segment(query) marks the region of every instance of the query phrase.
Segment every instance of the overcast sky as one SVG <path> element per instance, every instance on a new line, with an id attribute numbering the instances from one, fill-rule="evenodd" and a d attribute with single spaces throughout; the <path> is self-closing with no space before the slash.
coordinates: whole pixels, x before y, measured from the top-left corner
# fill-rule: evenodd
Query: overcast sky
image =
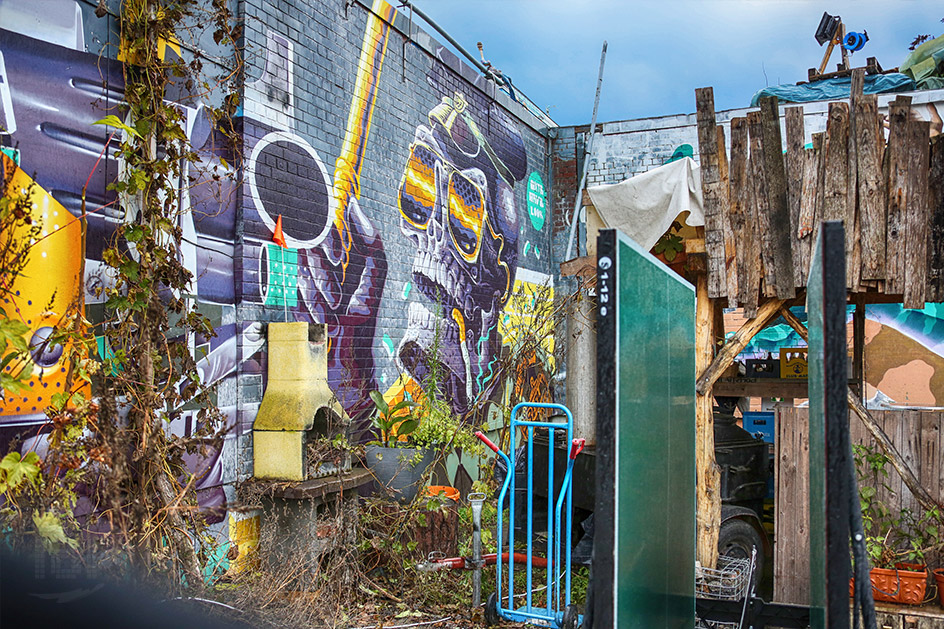
<path id="1" fill-rule="evenodd" d="M 867 57 L 874 55 L 885 69 L 898 66 L 909 53 L 908 46 L 917 34 L 944 34 L 944 2 L 925 0 L 844 1 L 792 0 L 640 0 L 619 2 L 615 0 L 414 0 L 416 4 L 470 52 L 477 55 L 476 42 L 483 41 L 486 57 L 560 125 L 589 124 L 602 43 L 609 41 L 598 120 L 611 121 L 694 112 L 694 91 L 696 87 L 713 86 L 717 110 L 748 106 L 754 93 L 765 86 L 806 80 L 808 67 L 818 67 L 824 52 L 813 37 L 823 12 L 841 16 L 848 31 L 867 31 L 870 39 L 863 50 L 851 56 L 853 67 L 864 66 Z M 830 70 L 841 59 L 837 48 L 831 60 Z"/>

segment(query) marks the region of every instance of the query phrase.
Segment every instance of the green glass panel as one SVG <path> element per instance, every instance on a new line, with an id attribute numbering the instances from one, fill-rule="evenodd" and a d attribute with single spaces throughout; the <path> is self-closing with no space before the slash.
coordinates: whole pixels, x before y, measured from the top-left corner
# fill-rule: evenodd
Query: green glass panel
<path id="1" fill-rule="evenodd" d="M 822 245 L 819 237 L 815 245 L 807 287 L 807 299 L 809 343 L 808 358 L 809 430 L 809 454 L 810 564 L 810 595 L 811 629 L 825 629 L 826 585 L 826 486 L 825 469 L 826 463 L 825 440 L 825 397 L 823 296 Z"/>
<path id="2" fill-rule="evenodd" d="M 690 628 L 694 626 L 695 506 L 695 295 L 692 287 L 620 233 L 617 246 L 617 299 L 616 486 L 615 559 L 616 627 L 662 628 Z"/>

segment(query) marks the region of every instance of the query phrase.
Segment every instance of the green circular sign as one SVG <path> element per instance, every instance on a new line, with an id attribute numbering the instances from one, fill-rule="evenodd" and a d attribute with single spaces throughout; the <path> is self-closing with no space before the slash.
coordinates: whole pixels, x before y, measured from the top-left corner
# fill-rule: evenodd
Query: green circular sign
<path id="1" fill-rule="evenodd" d="M 527 200 L 528 213 L 534 229 L 540 231 L 544 226 L 546 215 L 546 195 L 543 180 L 538 172 L 532 172 L 528 179 Z"/>

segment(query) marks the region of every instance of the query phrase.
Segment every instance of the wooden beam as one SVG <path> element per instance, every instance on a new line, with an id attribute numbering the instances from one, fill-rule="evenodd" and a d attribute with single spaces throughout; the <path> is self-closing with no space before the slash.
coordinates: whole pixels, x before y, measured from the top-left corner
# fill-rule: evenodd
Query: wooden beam
<path id="1" fill-rule="evenodd" d="M 769 210 L 769 228 L 771 236 L 772 259 L 776 268 L 775 275 L 776 296 L 780 299 L 794 298 L 795 294 L 792 243 L 790 232 L 791 219 L 787 193 L 787 180 L 784 160 L 778 101 L 776 97 L 760 98 L 764 156 Z"/>
<path id="2" fill-rule="evenodd" d="M 720 492 L 720 470 L 715 461 L 712 398 L 710 391 L 696 395 L 696 526 L 697 558 L 703 567 L 714 568 L 718 554 L 717 548 L 720 525 L 721 497 Z M 708 279 L 703 275 L 698 275 L 696 289 L 696 373 L 706 369 L 713 359 L 713 303 L 708 294 Z"/>
<path id="3" fill-rule="evenodd" d="M 861 402 L 850 386 L 847 390 L 847 402 L 849 407 L 860 419 L 868 431 L 887 457 L 905 484 L 918 502 L 925 510 L 940 509 L 944 506 L 940 503 L 921 485 L 913 471 L 899 451 Z M 786 321 L 802 338 L 808 342 L 808 332 L 805 326 L 790 312 L 789 308 L 783 308 L 780 313 Z"/>
<path id="4" fill-rule="evenodd" d="M 707 368 L 699 373 L 696 383 L 696 394 L 705 396 L 710 390 L 713 384 L 733 362 L 737 356 L 757 333 L 766 326 L 770 319 L 778 314 L 785 300 L 773 298 L 767 301 L 759 308 L 756 316 L 744 323 L 738 331 L 726 341 L 724 345 Z"/>
<path id="5" fill-rule="evenodd" d="M 705 219 L 705 234 L 708 268 L 708 290 L 711 299 L 726 296 L 724 223 L 728 205 L 727 190 L 722 184 L 719 162 L 713 91 L 711 87 L 696 89 L 696 103 L 699 150 Z"/>

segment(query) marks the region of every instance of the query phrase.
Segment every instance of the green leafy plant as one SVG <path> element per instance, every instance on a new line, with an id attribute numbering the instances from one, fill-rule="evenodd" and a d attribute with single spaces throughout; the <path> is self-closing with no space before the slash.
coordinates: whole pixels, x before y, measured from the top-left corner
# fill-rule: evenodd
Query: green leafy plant
<path id="1" fill-rule="evenodd" d="M 376 411 L 370 419 L 379 432 L 379 444 L 388 447 L 396 447 L 402 437 L 409 437 L 417 428 L 418 420 L 410 414 L 411 410 L 416 408 L 417 404 L 410 400 L 404 399 L 394 404 L 388 404 L 381 393 L 375 390 L 370 392 L 370 397 L 375 406 Z"/>
<path id="2" fill-rule="evenodd" d="M 673 231 L 682 230 L 682 225 L 675 220 L 668 231 L 662 235 L 653 247 L 652 252 L 656 254 L 661 254 L 667 262 L 673 262 L 678 255 L 684 250 L 683 238 Z"/>
<path id="3" fill-rule="evenodd" d="M 926 565 L 926 555 L 932 551 L 938 551 L 944 548 L 941 538 L 941 514 L 938 508 L 917 512 L 905 506 L 895 511 L 880 499 L 880 490 L 891 491 L 886 482 L 888 475 L 887 465 L 889 460 L 885 454 L 869 446 L 854 444 L 853 449 L 859 487 L 859 495 L 866 538 L 866 545 L 871 565 L 880 568 L 894 568 L 900 563 Z"/>

